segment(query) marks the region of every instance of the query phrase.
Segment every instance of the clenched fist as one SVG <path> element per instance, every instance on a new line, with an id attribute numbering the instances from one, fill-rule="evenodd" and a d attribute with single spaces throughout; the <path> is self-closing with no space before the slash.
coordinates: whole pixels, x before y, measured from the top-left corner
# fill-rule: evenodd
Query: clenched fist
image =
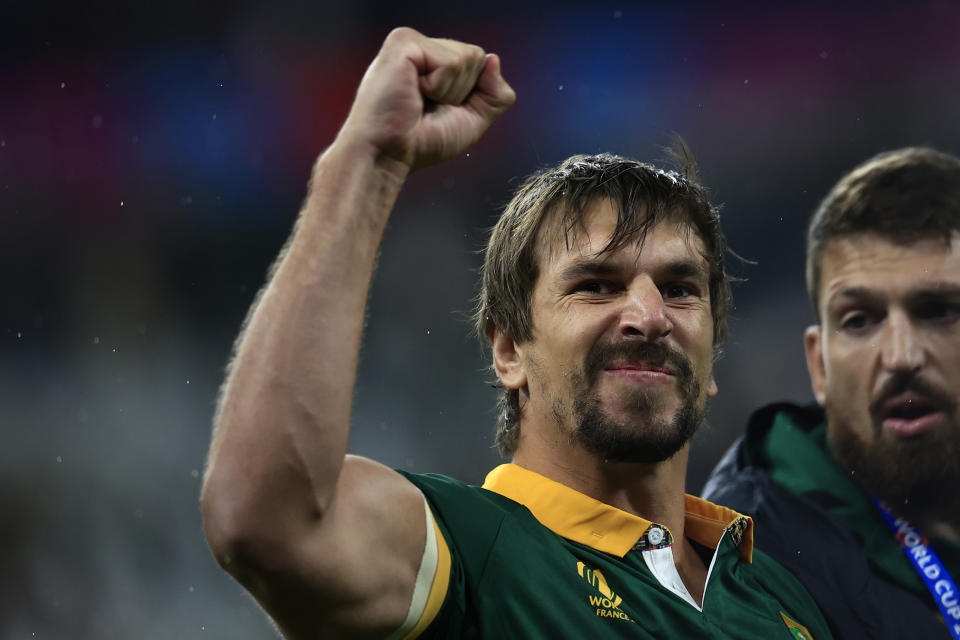
<path id="1" fill-rule="evenodd" d="M 349 115 L 337 138 L 340 143 L 367 147 L 377 159 L 395 161 L 410 171 L 451 159 L 478 139 L 490 124 L 515 102 L 515 93 L 500 74 L 500 60 L 495 54 L 487 54 L 479 47 L 451 40 L 429 38 L 410 28 L 400 27 L 391 32 L 363 78 Z"/>

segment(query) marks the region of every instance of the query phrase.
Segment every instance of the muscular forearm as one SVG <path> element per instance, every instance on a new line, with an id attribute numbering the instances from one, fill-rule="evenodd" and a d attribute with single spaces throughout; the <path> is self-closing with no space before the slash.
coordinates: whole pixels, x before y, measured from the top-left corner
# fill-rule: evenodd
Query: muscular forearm
<path id="1" fill-rule="evenodd" d="M 220 405 L 203 498 L 206 515 L 231 527 L 300 527 L 324 513 L 333 493 L 346 449 L 350 409 L 369 282 L 383 229 L 407 171 L 403 164 L 376 157 L 372 151 L 341 137 L 316 163 L 308 197 L 288 247 L 254 309 L 240 341 Z"/>

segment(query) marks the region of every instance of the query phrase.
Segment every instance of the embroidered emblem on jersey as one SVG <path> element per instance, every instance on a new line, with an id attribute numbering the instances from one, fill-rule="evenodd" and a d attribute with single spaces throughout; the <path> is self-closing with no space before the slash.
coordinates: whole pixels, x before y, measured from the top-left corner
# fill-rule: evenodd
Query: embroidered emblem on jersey
<path id="1" fill-rule="evenodd" d="M 598 617 L 614 618 L 626 621 L 632 621 L 626 613 L 622 611 L 619 607 L 623 600 L 611 590 L 600 570 L 587 568 L 583 562 L 577 562 L 578 574 L 599 591 L 599 596 L 592 595 L 588 596 L 588 602 Z"/>
<path id="2" fill-rule="evenodd" d="M 781 617 L 793 636 L 797 640 L 813 640 L 813 638 L 809 631 L 802 625 L 788 617 L 782 610 L 780 612 Z"/>

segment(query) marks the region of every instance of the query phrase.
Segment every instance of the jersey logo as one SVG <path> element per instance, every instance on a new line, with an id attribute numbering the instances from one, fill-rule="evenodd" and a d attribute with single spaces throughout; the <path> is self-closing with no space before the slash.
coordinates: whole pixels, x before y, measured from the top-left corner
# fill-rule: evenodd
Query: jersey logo
<path id="1" fill-rule="evenodd" d="M 796 640 L 813 640 L 813 637 L 807 629 L 802 625 L 788 617 L 782 610 L 780 612 L 781 617 L 795 639 Z"/>
<path id="2" fill-rule="evenodd" d="M 595 609 L 596 615 L 600 617 L 615 618 L 627 621 L 632 621 L 627 614 L 619 608 L 622 598 L 613 592 L 607 583 L 605 578 L 600 570 L 587 568 L 583 562 L 577 562 L 578 574 L 599 592 L 601 596 L 590 595 L 587 602 Z"/>

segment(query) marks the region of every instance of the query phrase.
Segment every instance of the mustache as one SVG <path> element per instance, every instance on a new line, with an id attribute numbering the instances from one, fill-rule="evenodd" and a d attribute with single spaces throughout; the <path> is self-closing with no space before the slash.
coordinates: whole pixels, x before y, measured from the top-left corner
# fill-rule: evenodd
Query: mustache
<path id="1" fill-rule="evenodd" d="M 690 361 L 685 354 L 680 351 L 673 349 L 661 342 L 628 341 L 611 344 L 596 345 L 588 354 L 585 365 L 585 372 L 589 382 L 593 383 L 608 363 L 614 360 L 623 360 L 633 363 L 647 363 L 665 368 L 673 374 L 681 386 L 689 386 L 693 381 L 693 369 Z"/>
<path id="2" fill-rule="evenodd" d="M 956 408 L 956 399 L 946 391 L 913 373 L 903 372 L 897 372 L 887 380 L 869 406 L 870 414 L 877 421 L 883 413 L 885 404 L 894 397 L 906 392 L 912 392 L 923 397 L 940 409 L 951 411 Z"/>

